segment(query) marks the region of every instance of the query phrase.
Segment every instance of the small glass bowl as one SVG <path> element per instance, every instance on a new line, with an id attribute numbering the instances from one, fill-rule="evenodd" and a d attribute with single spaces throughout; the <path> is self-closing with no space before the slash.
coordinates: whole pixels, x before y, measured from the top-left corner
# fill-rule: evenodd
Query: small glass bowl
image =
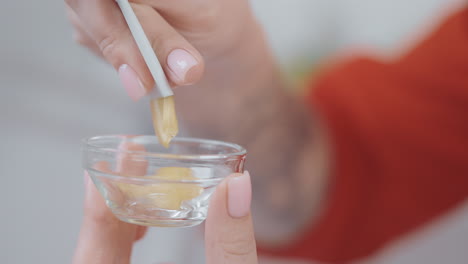
<path id="1" fill-rule="evenodd" d="M 83 165 L 85 170 L 89 175 L 114 215 L 123 221 L 135 224 L 149 226 L 176 227 L 185 227 L 197 225 L 206 219 L 210 196 L 221 181 L 230 174 L 243 172 L 246 153 L 245 149 L 238 145 L 219 141 L 189 138 L 174 138 L 167 149 L 160 145 L 155 136 L 108 135 L 83 139 Z"/>

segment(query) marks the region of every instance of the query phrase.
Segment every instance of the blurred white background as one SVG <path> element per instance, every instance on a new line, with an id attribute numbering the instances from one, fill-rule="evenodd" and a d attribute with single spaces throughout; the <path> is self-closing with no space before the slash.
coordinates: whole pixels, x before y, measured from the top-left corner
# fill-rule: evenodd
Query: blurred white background
<path id="1" fill-rule="evenodd" d="M 0 137 L 3 143 L 0 152 L 0 172 L 1 178 L 0 263 L 66 263 L 70 261 L 80 225 L 83 193 L 83 179 L 80 161 L 80 139 L 87 136 L 117 133 L 152 133 L 147 105 L 134 103 L 127 98 L 114 70 L 92 56 L 73 42 L 71 29 L 65 17 L 63 1 L 3 1 L 0 10 L 0 108 Z M 396 53 L 410 39 L 421 32 L 421 28 L 430 26 L 451 5 L 462 0 L 412 0 L 410 5 L 407 0 L 253 0 L 252 4 L 268 34 L 275 52 L 284 68 L 288 69 L 297 64 L 313 65 L 317 59 L 341 49 L 359 46 L 366 46 L 384 54 Z M 134 263 L 152 263 L 171 260 L 177 263 L 202 263 L 203 255 L 201 229 L 153 229 L 144 241 L 136 246 Z"/>

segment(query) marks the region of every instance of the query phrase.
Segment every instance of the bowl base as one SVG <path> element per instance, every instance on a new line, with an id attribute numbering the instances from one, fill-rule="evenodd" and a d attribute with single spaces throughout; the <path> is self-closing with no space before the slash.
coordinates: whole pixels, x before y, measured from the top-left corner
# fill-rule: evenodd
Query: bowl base
<path id="1" fill-rule="evenodd" d="M 125 222 L 129 223 L 143 226 L 158 227 L 190 227 L 195 226 L 200 224 L 204 221 L 203 220 L 191 219 L 134 219 L 122 217 L 118 216 L 119 219 Z"/>

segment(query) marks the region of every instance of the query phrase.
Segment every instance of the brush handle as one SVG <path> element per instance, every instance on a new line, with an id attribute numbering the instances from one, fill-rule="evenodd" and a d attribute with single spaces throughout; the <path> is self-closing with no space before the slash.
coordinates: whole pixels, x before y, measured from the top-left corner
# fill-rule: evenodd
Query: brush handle
<path id="1" fill-rule="evenodd" d="M 172 96 L 173 92 L 170 86 L 166 77 L 163 69 L 158 59 L 156 54 L 151 45 L 145 33 L 128 0 L 116 0 L 125 19 L 128 25 L 134 39 L 151 73 L 156 84 L 152 91 L 150 92 L 149 96 L 152 98 L 165 97 Z"/>

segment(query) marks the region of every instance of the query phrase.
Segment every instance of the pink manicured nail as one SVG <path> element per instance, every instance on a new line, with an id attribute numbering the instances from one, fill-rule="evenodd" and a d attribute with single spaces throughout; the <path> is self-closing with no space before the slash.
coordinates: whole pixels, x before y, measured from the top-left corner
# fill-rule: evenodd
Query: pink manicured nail
<path id="1" fill-rule="evenodd" d="M 250 211 L 251 201 L 251 186 L 250 175 L 248 171 L 245 171 L 242 175 L 235 177 L 229 179 L 228 184 L 228 211 L 231 217 L 236 218 L 240 218 L 244 217 L 248 215 Z"/>
<path id="2" fill-rule="evenodd" d="M 173 74 L 175 75 L 179 82 L 186 82 L 186 76 L 190 69 L 196 65 L 198 64 L 197 60 L 188 52 L 182 49 L 175 49 L 168 55 L 167 62 L 168 65 Z"/>
<path id="3" fill-rule="evenodd" d="M 119 67 L 119 76 L 129 96 L 135 101 L 137 101 L 146 94 L 146 90 L 145 90 L 143 85 L 135 71 L 129 66 L 126 64 L 124 64 Z"/>

